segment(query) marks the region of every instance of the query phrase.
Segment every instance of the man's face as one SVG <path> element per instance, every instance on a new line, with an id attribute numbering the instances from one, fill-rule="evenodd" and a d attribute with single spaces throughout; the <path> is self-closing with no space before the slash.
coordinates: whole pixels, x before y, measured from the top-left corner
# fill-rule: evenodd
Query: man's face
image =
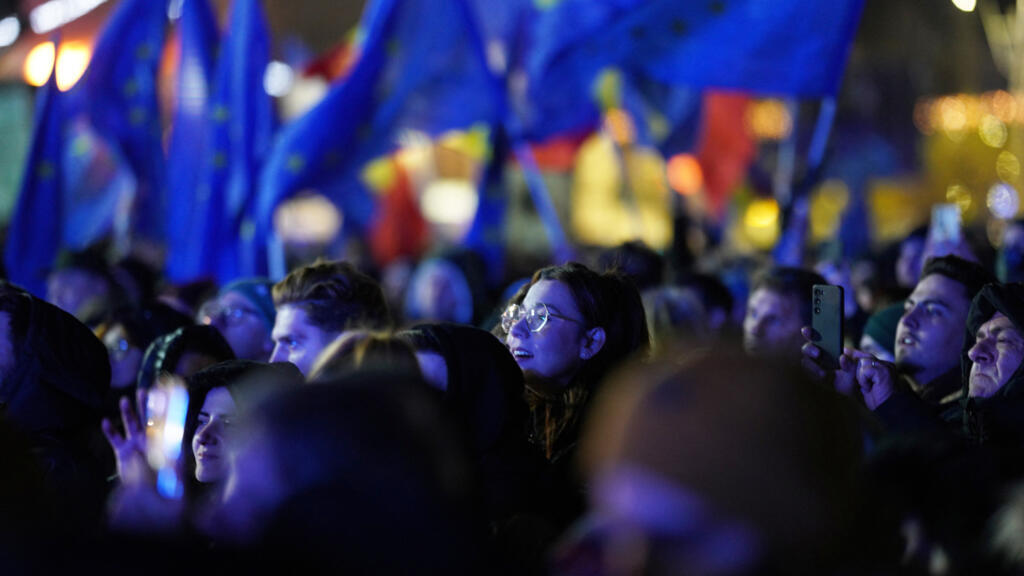
<path id="1" fill-rule="evenodd" d="M 225 337 L 238 359 L 265 361 L 269 358 L 274 346 L 270 331 L 254 305 L 244 296 L 237 292 L 229 291 L 218 298 L 210 313 L 209 321 Z"/>
<path id="2" fill-rule="evenodd" d="M 748 301 L 746 315 L 743 322 L 744 338 L 744 348 L 747 353 L 755 356 L 784 357 L 797 357 L 803 339 L 800 333 L 802 322 L 799 303 L 796 297 L 779 293 L 765 288 L 759 288 L 753 292 Z"/>
<path id="3" fill-rule="evenodd" d="M 1005 385 L 1024 359 L 1024 336 L 1004 314 L 996 313 L 992 318 L 983 324 L 976 333 L 976 344 L 967 352 L 972 364 L 969 379 L 969 397 L 988 398 Z"/>
<path id="4" fill-rule="evenodd" d="M 324 348 L 334 340 L 339 334 L 332 332 L 325 332 L 310 322 L 304 309 L 292 304 L 284 304 L 278 308 L 272 336 L 275 344 L 270 362 L 287 361 L 296 365 L 304 375 L 308 375 L 317 357 Z"/>
<path id="5" fill-rule="evenodd" d="M 931 274 L 921 279 L 905 303 L 905 311 L 898 324 L 896 335 L 895 359 L 898 367 L 915 378 L 922 385 L 927 385 L 937 377 L 958 366 L 964 335 L 964 331 L 969 305 L 966 290 L 963 285 L 941 274 Z"/>

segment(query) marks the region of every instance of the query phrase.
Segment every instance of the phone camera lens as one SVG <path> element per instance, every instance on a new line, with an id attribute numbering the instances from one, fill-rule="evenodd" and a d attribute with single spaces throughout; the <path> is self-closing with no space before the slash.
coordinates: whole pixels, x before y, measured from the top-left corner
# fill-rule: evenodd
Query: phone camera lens
<path id="1" fill-rule="evenodd" d="M 814 291 L 815 295 L 819 296 L 823 294 L 822 293 L 821 289 L 815 289 Z"/>
<path id="2" fill-rule="evenodd" d="M 821 300 L 817 298 L 816 298 L 814 302 L 816 306 L 821 304 Z"/>
<path id="3" fill-rule="evenodd" d="M 819 314 L 821 313 L 821 309 L 816 307 L 814 310 L 815 314 Z"/>

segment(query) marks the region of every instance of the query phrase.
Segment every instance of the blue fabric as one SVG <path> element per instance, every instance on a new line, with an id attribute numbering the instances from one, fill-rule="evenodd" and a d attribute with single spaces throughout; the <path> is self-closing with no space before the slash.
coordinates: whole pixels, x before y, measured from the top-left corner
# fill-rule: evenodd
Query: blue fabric
<path id="1" fill-rule="evenodd" d="M 123 0 L 117 6 L 99 35 L 89 66 L 81 79 L 69 93 L 69 104 L 77 112 L 84 112 L 94 130 L 107 141 L 120 157 L 126 161 L 136 180 L 135 198 L 132 208 L 132 232 L 138 236 L 162 242 L 166 215 L 164 192 L 165 178 L 158 96 L 157 76 L 164 41 L 167 18 L 167 2 L 162 0 Z M 113 214 L 102 214 L 104 218 L 112 219 Z"/>
<path id="2" fill-rule="evenodd" d="M 222 284 L 241 276 L 265 275 L 267 270 L 262 248 L 253 241 L 253 212 L 258 175 L 275 134 L 277 123 L 273 99 L 264 91 L 263 80 L 271 49 L 269 30 L 259 0 L 236 0 L 233 5 L 228 32 L 221 47 L 209 116 L 207 142 L 209 146 L 198 187 L 200 206 L 195 235 L 199 245 L 196 254 L 201 274 L 213 276 Z"/>
<path id="3" fill-rule="evenodd" d="M 61 197 L 61 159 L 63 145 L 61 95 L 56 86 L 54 73 L 49 80 L 38 92 L 37 97 L 32 140 L 16 206 L 10 224 L 5 251 L 5 265 L 8 279 L 24 287 L 37 297 L 46 298 L 46 274 L 54 263 L 61 241 L 62 204 Z"/>
<path id="4" fill-rule="evenodd" d="M 507 136 L 502 128 L 492 129 L 490 140 L 490 157 L 478 187 L 478 207 L 472 223 L 463 243 L 467 247 L 480 255 L 486 266 L 487 283 L 491 287 L 497 286 L 503 279 L 505 254 L 503 233 L 507 199 L 507 191 L 504 183 L 505 165 L 511 152 Z"/>
<path id="5" fill-rule="evenodd" d="M 178 70 L 177 100 L 174 112 L 167 164 L 168 216 L 166 273 L 171 282 L 186 282 L 200 277 L 203 272 L 198 254 L 201 248 L 198 223 L 203 218 L 205 199 L 199 193 L 199 175 L 208 146 L 206 140 L 208 131 L 209 107 L 214 81 L 215 56 L 219 40 L 219 33 L 215 16 L 207 0 L 185 0 L 178 26 L 181 53 Z"/>
<path id="6" fill-rule="evenodd" d="M 837 0 L 829 3 L 806 0 L 712 0 L 705 2 L 681 2 L 677 0 L 563 0 L 549 2 L 537 15 L 526 71 L 529 81 L 529 98 L 543 104 L 553 90 L 564 95 L 560 106 L 594 107 L 588 101 L 595 80 L 603 70 L 614 66 L 631 77 L 680 86 L 737 90 L 759 94 L 819 97 L 837 94 L 850 45 L 862 10 L 863 0 Z M 549 115 L 557 110 L 549 109 L 540 115 Z"/>
<path id="7" fill-rule="evenodd" d="M 493 125 L 500 116 L 500 85 L 488 68 L 473 16 L 464 0 L 379 0 L 368 3 L 360 25 L 359 58 L 348 77 L 333 86 L 323 100 L 309 112 L 284 128 L 268 159 L 261 178 L 257 211 L 258 237 L 271 236 L 273 211 L 280 203 L 302 189 L 315 189 L 328 195 L 334 203 L 342 207 L 346 202 L 331 193 L 352 188 L 343 183 L 356 179 L 359 169 L 369 160 L 397 149 L 402 130 L 414 130 L 433 136 L 482 122 Z"/>

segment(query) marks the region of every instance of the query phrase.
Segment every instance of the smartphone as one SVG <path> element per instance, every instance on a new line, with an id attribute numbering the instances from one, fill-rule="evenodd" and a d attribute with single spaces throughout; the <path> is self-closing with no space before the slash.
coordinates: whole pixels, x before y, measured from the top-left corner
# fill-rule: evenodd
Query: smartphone
<path id="1" fill-rule="evenodd" d="M 844 319 L 843 312 L 844 293 L 842 286 L 815 284 L 813 288 L 812 297 L 812 330 L 811 341 L 823 352 L 819 362 L 824 368 L 839 369 L 839 359 L 842 354 L 843 348 Z"/>
<path id="2" fill-rule="evenodd" d="M 181 477 L 182 469 L 182 447 L 188 404 L 188 392 L 184 382 L 180 377 L 171 375 L 162 375 L 148 393 L 146 404 L 146 455 L 148 463 L 157 474 L 157 491 L 166 498 L 177 499 L 182 497 L 184 485 Z"/>
<path id="3" fill-rule="evenodd" d="M 961 228 L 960 211 L 958 205 L 953 203 L 936 204 L 932 208 L 932 215 L 929 230 L 929 235 L 933 244 L 946 244 L 953 245 L 960 244 Z"/>

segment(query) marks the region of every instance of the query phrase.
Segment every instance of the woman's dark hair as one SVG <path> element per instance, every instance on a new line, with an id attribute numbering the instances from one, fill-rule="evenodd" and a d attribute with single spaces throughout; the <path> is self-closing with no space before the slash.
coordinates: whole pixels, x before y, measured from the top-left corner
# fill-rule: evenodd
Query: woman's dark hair
<path id="1" fill-rule="evenodd" d="M 235 356 L 229 344 L 215 327 L 207 325 L 193 325 L 183 327 L 155 339 L 145 351 L 137 382 L 138 389 L 147 389 L 151 387 L 162 372 L 173 372 L 181 358 L 188 352 L 198 353 L 210 357 L 217 362 L 234 359 Z"/>
<path id="2" fill-rule="evenodd" d="M 236 359 L 221 362 L 203 369 L 186 379 L 186 384 L 189 394 L 189 399 L 182 442 L 182 452 L 184 459 L 186 498 L 191 503 L 195 503 L 203 492 L 203 488 L 195 478 L 196 463 L 192 449 L 192 440 L 198 428 L 198 418 L 206 398 L 211 390 L 222 387 L 227 389 L 240 412 L 247 410 L 275 392 L 300 385 L 304 382 L 303 376 L 293 364 L 285 362 L 269 363 Z"/>
<path id="3" fill-rule="evenodd" d="M 586 330 L 596 327 L 603 327 L 606 337 L 604 345 L 593 357 L 583 364 L 573 383 L 582 383 L 593 388 L 616 365 L 633 356 L 647 353 L 650 346 L 650 339 L 641 297 L 635 285 L 624 275 L 615 270 L 599 273 L 576 261 L 565 264 L 543 268 L 535 272 L 530 282 L 523 286 L 513 297 L 510 303 L 521 304 L 531 286 L 542 280 L 559 281 L 566 285 L 583 317 Z"/>

